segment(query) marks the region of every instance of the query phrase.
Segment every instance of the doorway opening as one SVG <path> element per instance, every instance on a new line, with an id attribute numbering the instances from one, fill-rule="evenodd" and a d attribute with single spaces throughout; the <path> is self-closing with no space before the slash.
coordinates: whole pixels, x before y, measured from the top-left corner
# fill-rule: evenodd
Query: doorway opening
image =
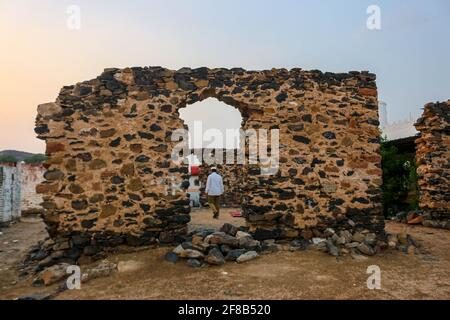
<path id="1" fill-rule="evenodd" d="M 245 225 L 245 219 L 242 215 L 242 189 L 244 184 L 243 165 L 239 165 L 236 161 L 229 164 L 226 160 L 228 155 L 233 154 L 233 158 L 236 159 L 237 151 L 240 146 L 240 130 L 243 124 L 243 118 L 239 110 L 214 98 L 208 98 L 202 101 L 191 104 L 179 110 L 180 117 L 188 127 L 189 135 L 189 147 L 192 154 L 188 157 L 190 177 L 190 183 L 188 191 L 191 202 L 191 221 L 188 228 L 192 231 L 202 228 L 218 229 L 227 222 L 239 227 Z M 223 178 L 224 192 L 220 200 L 220 213 L 218 219 L 213 219 L 213 213 L 208 203 L 208 199 L 205 189 L 208 177 L 213 166 L 217 168 L 218 174 Z M 215 158 L 213 163 L 205 160 Z"/>

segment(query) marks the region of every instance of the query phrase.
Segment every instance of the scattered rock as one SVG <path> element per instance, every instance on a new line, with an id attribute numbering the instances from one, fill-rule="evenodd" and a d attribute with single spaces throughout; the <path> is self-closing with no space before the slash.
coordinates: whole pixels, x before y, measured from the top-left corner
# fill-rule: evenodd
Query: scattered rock
<path id="1" fill-rule="evenodd" d="M 223 232 L 216 232 L 207 237 L 208 241 L 209 242 L 207 243 L 220 245 L 223 244 L 229 245 L 229 246 L 234 248 L 239 247 L 239 240 L 236 238 L 232 236 L 228 235 Z"/>
<path id="2" fill-rule="evenodd" d="M 238 231 L 236 234 L 236 238 L 239 239 L 246 237 L 250 237 L 252 236 L 248 233 L 242 231 Z"/>
<path id="3" fill-rule="evenodd" d="M 330 228 L 327 228 L 324 232 L 324 236 L 328 238 L 333 236 L 334 234 L 335 236 L 335 232 L 334 229 Z"/>
<path id="4" fill-rule="evenodd" d="M 364 254 L 369 256 L 373 256 L 375 253 L 374 249 L 369 245 L 365 243 L 360 243 L 358 247 L 357 248 L 360 252 Z"/>
<path id="5" fill-rule="evenodd" d="M 239 257 L 245 253 L 245 250 L 243 249 L 236 249 L 232 250 L 226 255 L 225 260 L 228 261 L 236 261 Z"/>
<path id="6" fill-rule="evenodd" d="M 119 268 L 116 264 L 109 261 L 105 259 L 106 260 L 103 260 L 97 265 L 87 270 L 82 276 L 82 282 L 86 282 L 93 279 L 103 277 L 107 277 L 114 273 Z"/>
<path id="7" fill-rule="evenodd" d="M 37 278 L 37 283 L 43 282 L 42 283 L 43 285 L 48 286 L 60 281 L 69 276 L 68 272 L 67 274 L 67 268 L 71 265 L 67 263 L 60 263 L 47 268 L 40 273 Z"/>
<path id="8" fill-rule="evenodd" d="M 326 239 L 320 238 L 313 238 L 312 241 L 314 245 L 317 245 L 321 243 L 326 241 Z"/>
<path id="9" fill-rule="evenodd" d="M 338 257 L 340 254 L 339 248 L 338 247 L 334 245 L 332 241 L 328 240 L 327 242 L 326 240 L 326 247 L 329 254 L 333 256 Z"/>
<path id="10" fill-rule="evenodd" d="M 187 265 L 194 268 L 198 268 L 202 266 L 202 264 L 199 260 L 195 259 L 191 259 L 193 258 L 187 260 Z"/>
<path id="11" fill-rule="evenodd" d="M 133 272 L 138 270 L 142 268 L 143 266 L 144 265 L 140 262 L 132 260 L 128 260 L 126 261 L 120 261 L 117 266 L 118 272 L 122 273 L 129 272 Z"/>
<path id="12" fill-rule="evenodd" d="M 351 255 L 352 259 L 359 261 L 364 261 L 368 260 L 368 257 L 365 256 L 357 253 L 356 252 L 352 252 Z"/>
<path id="13" fill-rule="evenodd" d="M 365 237 L 365 235 L 364 234 L 360 232 L 355 232 L 357 233 L 353 234 L 352 239 L 353 242 L 357 242 L 360 243 L 364 241 Z"/>
<path id="14" fill-rule="evenodd" d="M 378 241 L 377 240 L 376 234 L 372 233 L 367 233 L 364 239 L 364 241 L 365 243 L 371 246 L 376 245 L 374 244 Z"/>
<path id="15" fill-rule="evenodd" d="M 205 262 L 212 265 L 223 265 L 225 262 L 224 257 L 219 249 L 215 248 L 212 248 L 209 252 L 207 256 L 205 258 Z"/>
<path id="16" fill-rule="evenodd" d="M 302 250 L 300 251 L 306 250 L 309 246 L 309 242 L 305 240 L 299 240 L 297 239 L 290 242 L 290 244 L 291 248 L 295 250 Z"/>
<path id="17" fill-rule="evenodd" d="M 246 262 L 254 259 L 258 257 L 258 253 L 254 251 L 248 251 L 240 256 L 235 260 L 239 263 L 241 263 Z"/>
<path id="18" fill-rule="evenodd" d="M 238 231 L 238 228 L 229 223 L 225 223 L 221 228 L 220 231 L 225 233 L 233 237 L 235 237 Z"/>
<path id="19" fill-rule="evenodd" d="M 27 301 L 36 300 L 40 301 L 43 300 L 48 300 L 52 298 L 54 294 L 50 293 L 33 293 L 33 294 L 22 296 L 17 298 L 16 300 L 23 300 Z"/>
<path id="20" fill-rule="evenodd" d="M 179 259 L 178 255 L 176 253 L 172 252 L 167 252 L 165 256 L 165 260 L 172 263 L 176 263 Z"/>
<path id="21" fill-rule="evenodd" d="M 388 247 L 392 249 L 394 249 L 398 246 L 399 242 L 398 238 L 396 234 L 389 234 L 388 237 Z"/>
<path id="22" fill-rule="evenodd" d="M 181 255 L 185 250 L 182 245 L 178 245 L 173 251 L 173 253 L 177 254 L 178 256 L 182 256 Z"/>
<path id="23" fill-rule="evenodd" d="M 179 254 L 178 255 L 183 258 L 196 259 L 202 259 L 204 258 L 204 254 L 196 250 L 190 249 L 186 249 Z"/>

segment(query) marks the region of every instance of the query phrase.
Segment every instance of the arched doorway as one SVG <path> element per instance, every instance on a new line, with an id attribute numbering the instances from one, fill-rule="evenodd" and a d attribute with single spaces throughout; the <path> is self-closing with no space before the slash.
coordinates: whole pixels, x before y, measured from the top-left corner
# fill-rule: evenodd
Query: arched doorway
<path id="1" fill-rule="evenodd" d="M 240 146 L 240 133 L 243 123 L 243 118 L 239 110 L 214 98 L 209 98 L 189 105 L 179 110 L 180 117 L 189 130 L 189 147 L 192 153 L 189 159 L 190 172 L 191 176 L 188 192 L 190 194 L 192 210 L 190 228 L 194 229 L 202 227 L 217 228 L 228 222 L 238 226 L 246 224 L 241 211 L 242 197 L 242 190 L 244 182 L 244 172 L 243 165 L 238 163 L 236 155 Z M 211 166 L 216 167 L 223 179 L 225 193 L 221 198 L 221 213 L 218 220 L 212 220 L 212 213 L 208 206 L 207 196 L 204 190 Z"/>

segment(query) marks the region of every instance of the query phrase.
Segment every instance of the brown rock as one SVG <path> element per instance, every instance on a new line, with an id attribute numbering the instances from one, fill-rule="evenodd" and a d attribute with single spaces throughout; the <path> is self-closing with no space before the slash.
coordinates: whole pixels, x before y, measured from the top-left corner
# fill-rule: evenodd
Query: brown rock
<path id="1" fill-rule="evenodd" d="M 89 168 L 92 170 L 97 170 L 105 168 L 107 165 L 105 161 L 100 159 L 93 159 L 89 164 Z"/>
<path id="2" fill-rule="evenodd" d="M 201 79 L 197 81 L 194 84 L 199 88 L 203 88 L 208 86 L 209 84 L 209 82 L 210 81 Z"/>
<path id="3" fill-rule="evenodd" d="M 102 206 L 102 211 L 100 217 L 101 218 L 105 218 L 109 217 L 113 215 L 117 212 L 117 208 L 114 206 L 110 204 L 109 204 Z"/>
<path id="4" fill-rule="evenodd" d="M 121 169 L 120 172 L 122 175 L 129 176 L 134 176 L 134 172 L 135 168 L 133 163 L 128 163 L 130 164 L 124 164 Z"/>
<path id="5" fill-rule="evenodd" d="M 142 181 L 138 178 L 134 178 L 136 179 L 131 179 L 129 184 L 127 186 L 128 189 L 132 191 L 138 191 L 142 189 L 143 187 Z"/>
<path id="6" fill-rule="evenodd" d="M 64 177 L 64 173 L 61 171 L 56 169 L 54 170 L 50 170 L 45 172 L 44 174 L 44 178 L 47 180 L 51 181 L 62 180 Z"/>
<path id="7" fill-rule="evenodd" d="M 116 129 L 112 128 L 111 129 L 103 130 L 100 131 L 100 137 L 103 138 L 107 138 L 111 137 L 116 133 Z"/>
<path id="8" fill-rule="evenodd" d="M 352 138 L 348 137 L 344 137 L 341 142 L 342 145 L 346 147 L 352 146 L 354 142 Z"/>
<path id="9" fill-rule="evenodd" d="M 48 286 L 60 281 L 69 276 L 70 274 L 67 273 L 67 269 L 70 265 L 66 263 L 61 263 L 56 265 L 55 265 L 48 268 L 41 272 L 38 277 L 42 281 L 45 286 Z"/>
<path id="10" fill-rule="evenodd" d="M 78 170 L 77 169 L 76 160 L 74 159 L 68 159 L 65 165 L 66 170 L 70 172 L 74 172 Z"/>
<path id="11" fill-rule="evenodd" d="M 367 96 L 376 97 L 378 94 L 377 89 L 373 88 L 359 88 L 359 94 L 364 95 L 362 96 Z"/>
<path id="12" fill-rule="evenodd" d="M 84 192 L 84 189 L 79 185 L 75 184 L 71 184 L 69 187 L 69 191 L 75 194 L 80 194 Z"/>
<path id="13" fill-rule="evenodd" d="M 178 84 L 172 81 L 169 82 L 165 84 L 165 88 L 168 90 L 177 90 L 178 88 Z"/>
<path id="14" fill-rule="evenodd" d="M 62 109 L 58 104 L 54 103 L 47 103 L 43 104 L 40 104 L 37 109 L 38 109 L 38 114 L 43 117 L 51 117 L 58 114 L 62 111 Z"/>
<path id="15" fill-rule="evenodd" d="M 142 151 L 142 144 L 131 144 L 130 146 L 130 150 L 135 153 L 141 153 Z"/>
<path id="16" fill-rule="evenodd" d="M 57 152 L 65 151 L 65 146 L 63 143 L 57 142 L 53 142 L 49 141 L 46 145 L 46 154 L 49 155 L 50 155 Z"/>
<path id="17" fill-rule="evenodd" d="M 36 187 L 36 192 L 39 194 L 54 193 L 58 192 L 59 188 L 59 186 L 58 184 L 54 184 L 42 183 L 43 184 L 38 184 Z"/>

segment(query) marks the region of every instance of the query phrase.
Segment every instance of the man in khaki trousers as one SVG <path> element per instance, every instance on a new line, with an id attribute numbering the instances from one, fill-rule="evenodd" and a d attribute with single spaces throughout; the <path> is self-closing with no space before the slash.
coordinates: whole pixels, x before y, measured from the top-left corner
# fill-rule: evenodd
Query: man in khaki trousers
<path id="1" fill-rule="evenodd" d="M 208 197 L 208 202 L 210 207 L 213 211 L 213 218 L 218 220 L 220 209 L 220 197 L 224 192 L 223 181 L 221 176 L 217 172 L 217 168 L 213 167 L 211 169 L 212 173 L 208 176 L 205 191 Z"/>

